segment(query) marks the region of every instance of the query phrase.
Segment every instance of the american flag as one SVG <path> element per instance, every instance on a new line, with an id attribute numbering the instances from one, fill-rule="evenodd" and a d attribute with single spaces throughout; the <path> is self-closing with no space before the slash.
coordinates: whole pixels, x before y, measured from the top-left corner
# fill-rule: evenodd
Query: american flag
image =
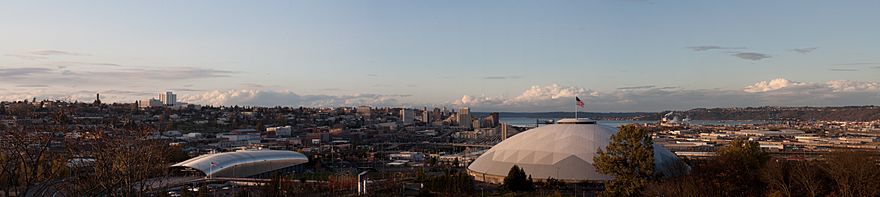
<path id="1" fill-rule="evenodd" d="M 585 105 L 583 101 L 578 98 L 580 97 L 576 97 L 576 105 L 581 108 L 584 108 Z"/>

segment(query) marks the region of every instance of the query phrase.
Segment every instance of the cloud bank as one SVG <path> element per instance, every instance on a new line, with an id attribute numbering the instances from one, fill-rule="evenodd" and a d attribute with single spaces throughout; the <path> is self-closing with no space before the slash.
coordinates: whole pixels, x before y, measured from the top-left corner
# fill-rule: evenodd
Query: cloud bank
<path id="1" fill-rule="evenodd" d="M 357 94 L 336 96 L 326 95 L 300 95 L 288 90 L 283 91 L 261 90 L 214 90 L 196 94 L 192 94 L 181 97 L 181 101 L 185 102 L 218 106 L 229 106 L 233 105 L 252 106 L 292 106 L 296 107 L 300 106 L 313 107 L 339 107 L 365 105 L 374 106 L 391 106 L 400 105 L 399 98 L 407 97 L 410 95 L 391 95 L 369 94 Z"/>
<path id="2" fill-rule="evenodd" d="M 464 95 L 459 99 L 452 101 L 452 105 L 473 107 L 477 111 L 572 111 L 574 106 L 574 97 L 578 96 L 587 103 L 587 111 L 613 112 L 620 111 L 647 111 L 682 110 L 703 107 L 766 106 L 764 105 L 783 106 L 806 106 L 875 105 L 880 104 L 880 83 L 876 82 L 851 81 L 847 80 L 835 80 L 822 83 L 799 82 L 781 78 L 763 81 L 746 86 L 740 90 L 662 88 L 650 86 L 626 87 L 611 91 L 603 92 L 587 90 L 581 88 L 554 84 L 546 86 L 533 86 L 517 96 L 507 98 Z"/>
<path id="3" fill-rule="evenodd" d="M 156 82 L 189 80 L 198 79 L 230 77 L 238 72 L 232 71 L 193 67 L 182 66 L 172 67 L 117 67 L 93 70 L 73 69 L 69 69 L 69 64 L 60 64 L 47 67 L 22 67 L 0 68 L 0 82 L 8 84 L 23 85 L 35 84 L 58 85 L 64 85 L 77 84 L 83 86 L 93 85 L 120 84 L 136 84 L 131 82 L 155 81 Z"/>
<path id="4" fill-rule="evenodd" d="M 685 47 L 688 49 L 699 52 L 709 51 L 716 50 L 724 50 L 731 55 L 740 58 L 740 59 L 756 61 L 764 59 L 771 58 L 772 56 L 763 53 L 751 52 L 741 52 L 737 50 L 748 49 L 744 47 L 729 47 L 713 45 L 705 45 L 703 46 L 695 46 Z M 793 51 L 801 53 L 808 53 L 818 48 L 804 48 L 800 49 L 790 49 Z"/>
<path id="5" fill-rule="evenodd" d="M 17 52 L 10 54 L 6 54 L 6 56 L 19 58 L 25 60 L 37 60 L 48 59 L 53 56 L 85 56 L 85 54 L 78 53 L 66 51 L 56 50 L 34 50 L 30 51 Z"/>
<path id="6" fill-rule="evenodd" d="M 497 80 L 514 79 L 520 79 L 524 77 L 520 76 L 485 76 L 487 77 L 483 77 L 483 79 L 492 80 Z"/>
<path id="7" fill-rule="evenodd" d="M 702 51 L 717 50 L 721 50 L 740 49 L 745 49 L 745 47 L 729 47 L 713 45 L 705 45 L 703 46 L 694 46 L 686 47 L 689 49 L 695 51 Z"/>
<path id="8" fill-rule="evenodd" d="M 27 54 L 45 56 L 81 56 L 85 54 L 83 54 L 65 51 L 55 50 L 33 50 L 35 51 L 31 51 L 27 52 Z"/>
<path id="9" fill-rule="evenodd" d="M 742 59 L 756 61 L 769 58 L 772 56 L 766 54 L 751 52 L 735 52 L 737 53 L 733 53 L 732 55 Z"/>
<path id="10" fill-rule="evenodd" d="M 457 99 L 436 103 L 413 102 L 412 95 L 354 94 L 346 95 L 298 94 L 290 90 L 243 89 L 209 90 L 190 90 L 177 92 L 180 101 L 197 104 L 220 106 L 267 106 L 346 107 L 363 105 L 376 106 L 408 107 L 431 106 L 463 106 L 472 107 L 474 111 L 517 111 L 521 112 L 552 111 L 573 111 L 576 95 L 586 102 L 586 109 L 581 111 L 608 112 L 659 111 L 668 110 L 682 110 L 705 107 L 786 106 L 833 106 L 856 105 L 880 105 L 880 83 L 872 81 L 834 80 L 823 82 L 804 82 L 794 81 L 783 78 L 777 78 L 758 82 L 734 90 L 714 89 L 689 89 L 677 87 L 659 87 L 651 85 L 624 87 L 607 91 L 597 91 L 574 86 L 567 86 L 555 84 L 530 86 L 517 95 L 502 97 L 463 95 Z M 66 92 L 52 91 L 42 88 L 43 84 L 32 84 L 28 91 L 12 90 L 2 90 L 1 100 L 21 100 L 34 98 L 41 99 L 91 102 L 94 98 L 95 93 L 101 93 L 103 102 L 134 102 L 134 100 L 155 97 L 155 92 L 128 91 L 122 90 L 87 90 Z"/>
<path id="11" fill-rule="evenodd" d="M 805 54 L 810 53 L 815 50 L 819 48 L 817 47 L 810 47 L 806 48 L 800 48 L 790 49 L 790 50 L 798 53 Z"/>

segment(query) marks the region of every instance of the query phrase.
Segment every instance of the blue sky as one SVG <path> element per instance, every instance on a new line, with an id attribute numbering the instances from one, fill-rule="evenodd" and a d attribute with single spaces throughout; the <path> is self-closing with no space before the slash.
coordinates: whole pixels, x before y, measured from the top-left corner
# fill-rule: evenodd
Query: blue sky
<path id="1" fill-rule="evenodd" d="M 417 106 L 468 105 L 480 110 L 515 111 L 552 111 L 569 109 L 571 96 L 581 96 L 595 111 L 649 111 L 703 107 L 782 105 L 852 105 L 879 104 L 880 48 L 879 1 L 671 1 L 610 0 L 604 1 L 125 1 L 3 1 L 0 6 L 0 91 L 4 100 L 30 98 L 89 100 L 95 92 L 103 92 L 107 100 L 125 102 L 151 97 L 159 91 L 174 90 L 183 101 L 205 104 L 340 106 L 360 105 Z M 816 97 L 808 100 L 791 99 L 805 96 Z"/>

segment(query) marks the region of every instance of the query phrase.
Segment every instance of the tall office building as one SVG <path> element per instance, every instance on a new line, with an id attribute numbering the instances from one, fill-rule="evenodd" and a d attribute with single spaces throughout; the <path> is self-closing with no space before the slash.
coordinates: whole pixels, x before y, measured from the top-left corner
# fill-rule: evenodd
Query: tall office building
<path id="1" fill-rule="evenodd" d="M 490 116 L 485 117 L 484 120 L 483 124 L 487 127 L 493 128 L 499 125 L 499 113 L 497 112 L 493 112 L 488 115 Z"/>
<path id="2" fill-rule="evenodd" d="M 433 110 L 433 114 L 432 115 L 434 120 L 443 120 L 443 115 L 441 111 L 441 109 L 435 107 Z"/>
<path id="3" fill-rule="evenodd" d="M 162 106 L 162 104 L 163 102 L 157 99 L 151 98 L 152 99 L 147 99 L 139 101 L 138 103 L 138 107 L 143 108 L 158 107 Z"/>
<path id="4" fill-rule="evenodd" d="M 474 128 L 471 126 L 473 126 L 469 112 L 469 107 L 463 107 L 461 108 L 460 108 L 458 113 L 457 114 L 457 121 L 460 127 L 461 126 L 467 128 Z"/>
<path id="5" fill-rule="evenodd" d="M 404 108 L 403 110 L 402 108 L 400 112 L 401 120 L 404 124 L 412 124 L 414 121 L 414 116 L 415 114 L 413 110 L 411 109 Z"/>
<path id="6" fill-rule="evenodd" d="M 508 124 L 502 123 L 500 127 L 501 127 L 501 139 L 502 141 L 507 139 L 509 135 L 509 129 L 510 129 Z"/>
<path id="7" fill-rule="evenodd" d="M 431 111 L 429 111 L 427 107 L 424 107 L 422 111 L 422 117 L 421 117 L 423 122 L 428 123 L 429 123 L 433 122 L 432 118 L 434 117 L 432 116 L 431 115 Z"/>
<path id="8" fill-rule="evenodd" d="M 176 99 L 176 94 L 171 93 L 173 92 L 167 91 L 169 92 L 161 93 L 159 95 L 159 99 L 163 105 L 168 106 L 174 106 L 177 104 Z"/>

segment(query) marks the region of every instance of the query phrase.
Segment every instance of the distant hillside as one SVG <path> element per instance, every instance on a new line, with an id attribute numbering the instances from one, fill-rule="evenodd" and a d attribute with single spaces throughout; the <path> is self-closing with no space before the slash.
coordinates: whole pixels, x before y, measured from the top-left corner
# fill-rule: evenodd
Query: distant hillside
<path id="1" fill-rule="evenodd" d="M 880 120 L 880 107 L 876 106 L 847 106 L 845 107 L 760 107 L 738 108 L 714 108 L 708 109 L 704 108 L 692 109 L 687 111 L 681 112 L 692 119 L 699 120 L 822 120 L 831 121 L 835 120 L 844 121 L 865 121 Z"/>
<path id="2" fill-rule="evenodd" d="M 834 107 L 771 107 L 724 108 L 700 108 L 683 111 L 674 111 L 674 115 L 683 118 L 688 117 L 694 120 L 807 120 L 844 121 L 867 121 L 880 120 L 880 107 L 876 106 L 856 106 Z M 604 113 L 582 112 L 577 115 L 580 117 L 587 117 L 599 120 L 658 120 L 671 111 L 666 111 L 662 112 L 610 112 Z M 501 117 L 551 118 L 555 119 L 562 118 L 569 118 L 574 116 L 574 112 L 500 112 Z M 472 112 L 477 116 L 485 116 L 489 114 L 488 112 Z"/>

